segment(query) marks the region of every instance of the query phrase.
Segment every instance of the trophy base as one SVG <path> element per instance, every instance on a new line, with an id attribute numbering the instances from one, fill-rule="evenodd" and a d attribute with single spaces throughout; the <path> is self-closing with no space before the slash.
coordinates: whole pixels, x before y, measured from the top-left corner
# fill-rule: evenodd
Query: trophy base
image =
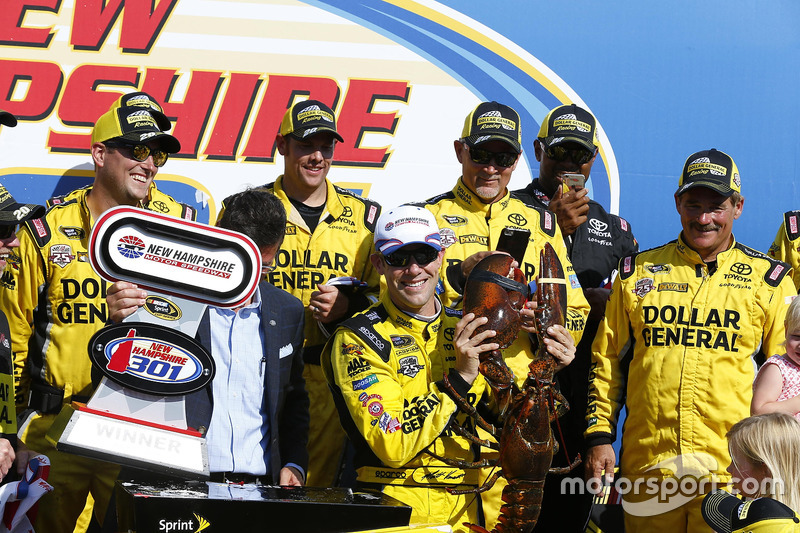
<path id="1" fill-rule="evenodd" d="M 383 528 L 408 526 L 412 510 L 405 504 L 380 492 L 365 490 L 356 492 L 343 488 L 285 487 L 188 482 L 176 483 L 144 483 L 117 481 L 115 489 L 118 521 L 117 531 L 136 532 L 187 532 L 202 531 L 206 533 L 239 531 L 325 533 L 372 531 Z"/>
<path id="2" fill-rule="evenodd" d="M 78 403 L 63 407 L 47 435 L 47 439 L 55 446 L 57 450 L 150 471 L 192 479 L 204 480 L 209 478 L 208 462 L 205 438 L 188 431 L 181 431 L 147 425 L 82 409 Z"/>

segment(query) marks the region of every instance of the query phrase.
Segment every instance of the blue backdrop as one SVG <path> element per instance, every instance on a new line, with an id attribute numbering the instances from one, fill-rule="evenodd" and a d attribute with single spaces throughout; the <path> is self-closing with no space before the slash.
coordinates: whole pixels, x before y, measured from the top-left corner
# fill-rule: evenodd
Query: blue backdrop
<path id="1" fill-rule="evenodd" d="M 772 241 L 785 211 L 800 208 L 800 194 L 797 181 L 800 164 L 800 101 L 796 92 L 800 78 L 800 3 L 793 1 L 716 0 L 659 2 L 575 0 L 566 4 L 559 2 L 500 1 L 486 2 L 442 0 L 445 4 L 483 23 L 529 51 L 564 79 L 581 97 L 600 119 L 615 151 L 620 173 L 621 191 L 620 214 L 629 219 L 643 250 L 675 238 L 681 229 L 672 197 L 685 159 L 695 151 L 714 147 L 730 154 L 739 166 L 746 200 L 743 215 L 733 227 L 738 240 L 764 252 Z"/>

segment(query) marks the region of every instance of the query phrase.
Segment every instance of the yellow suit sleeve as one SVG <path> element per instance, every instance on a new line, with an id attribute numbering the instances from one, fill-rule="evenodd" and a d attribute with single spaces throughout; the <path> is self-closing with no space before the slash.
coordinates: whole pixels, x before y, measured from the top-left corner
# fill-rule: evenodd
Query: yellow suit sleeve
<path id="1" fill-rule="evenodd" d="M 27 407 L 27 401 L 30 379 L 26 369 L 28 354 L 28 341 L 32 334 L 33 312 L 38 304 L 39 292 L 44 284 L 44 278 L 40 253 L 27 227 L 22 227 L 18 233 L 20 245 L 14 252 L 19 258 L 19 264 L 6 266 L 12 275 L 13 287 L 0 290 L 0 304 L 8 319 L 12 345 L 15 388 L 15 401 L 18 411 Z"/>
<path id="2" fill-rule="evenodd" d="M 764 303 L 766 317 L 765 319 L 762 351 L 767 358 L 773 355 L 785 353 L 784 343 L 786 339 L 784 320 L 789 305 L 797 293 L 794 283 L 788 274 L 781 281 L 777 288 L 769 292 Z"/>
<path id="3" fill-rule="evenodd" d="M 786 231 L 785 221 L 780 227 L 773 242 L 768 251 L 768 254 L 775 259 L 788 263 L 793 269 L 792 276 L 792 280 L 795 286 L 795 292 L 800 291 L 800 251 L 797 250 L 799 242 L 795 241 L 791 241 Z"/>
<path id="4" fill-rule="evenodd" d="M 592 359 L 589 376 L 589 394 L 586 418 L 589 426 L 585 433 L 587 437 L 593 434 L 615 434 L 617 417 L 625 391 L 626 385 L 619 358 L 630 341 L 630 322 L 625 305 L 625 300 L 620 278 L 618 276 L 614 282 L 610 299 L 606 307 L 605 316 L 599 327 L 592 346 Z"/>
<path id="5" fill-rule="evenodd" d="M 330 367 L 326 367 L 326 371 L 331 373 L 333 383 L 340 391 L 347 409 L 357 429 L 375 454 L 385 465 L 395 468 L 402 467 L 440 436 L 456 411 L 456 405 L 448 395 L 442 392 L 434 382 L 429 382 L 424 393 L 405 391 L 398 379 L 398 372 L 391 362 L 384 362 L 378 354 L 365 347 L 360 338 L 349 330 L 343 328 L 338 330 L 330 344 L 331 352 Z M 405 426 L 406 403 L 415 402 L 417 408 L 411 418 L 422 425 Z M 470 390 L 480 397 L 485 386 L 484 381 L 476 379 Z M 357 367 L 359 371 L 355 373 L 349 370 Z M 425 417 L 419 416 L 425 410 Z"/>

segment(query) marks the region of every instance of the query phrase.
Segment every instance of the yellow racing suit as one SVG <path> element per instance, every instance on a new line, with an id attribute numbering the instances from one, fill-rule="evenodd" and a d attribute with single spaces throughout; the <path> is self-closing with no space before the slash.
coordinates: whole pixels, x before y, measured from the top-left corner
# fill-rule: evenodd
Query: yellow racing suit
<path id="1" fill-rule="evenodd" d="M 778 230 L 777 234 L 774 241 L 768 250 L 768 254 L 774 258 L 787 263 L 792 267 L 792 279 L 797 290 L 800 291 L 800 211 L 789 211 L 784 214 L 784 221 Z"/>
<path id="2" fill-rule="evenodd" d="M 460 313 L 441 306 L 437 317 L 430 322 L 424 322 L 397 309 L 385 292 L 379 303 L 342 324 L 326 346 L 322 358 L 324 372 L 331 386 L 342 423 L 355 446 L 355 463 L 359 482 L 368 486 L 382 485 L 383 492 L 413 507 L 411 524 L 448 522 L 456 531 L 466 531 L 461 522 L 479 523 L 478 500 L 476 494 L 452 495 L 445 490 L 450 485 L 461 489 L 477 486 L 479 469 L 449 466 L 428 454 L 426 449 L 442 457 L 471 462 L 477 458 L 473 444 L 449 430 L 448 424 L 452 418 L 473 433 L 473 420 L 458 410 L 452 396 L 457 393 L 475 407 L 489 390 L 481 375 L 469 386 L 454 369 L 456 356 L 452 339 Z M 442 383 L 445 373 L 453 387 L 452 392 Z"/>
<path id="3" fill-rule="evenodd" d="M 428 200 L 423 205 L 435 215 L 440 229 L 442 245 L 446 247 L 445 260 L 442 267 L 441 278 L 444 283 L 443 302 L 447 305 L 453 305 L 460 300 L 462 289 L 459 277 L 461 261 L 476 253 L 495 249 L 502 230 L 508 226 L 531 230 L 530 240 L 520 268 L 529 282 L 538 276 L 540 252 L 546 243 L 550 243 L 560 259 L 568 282 L 567 289 L 568 297 L 567 326 L 577 346 L 581 338 L 590 307 L 584 296 L 576 274 L 567 253 L 561 231 L 552 212 L 525 203 L 507 191 L 503 198 L 491 204 L 484 203 L 468 189 L 460 177 L 453 190 Z M 528 334 L 522 330 L 514 343 L 503 351 L 504 359 L 515 375 L 516 382 L 521 385 L 528 373 L 528 367 L 533 357 L 533 348 Z M 481 494 L 488 527 L 492 527 L 499 513 L 502 490 L 506 483 L 502 478 L 488 491 Z M 497 458 L 497 453 L 484 448 L 481 454 L 483 458 Z M 496 470 L 487 468 L 482 471 L 482 479 L 491 476 Z M 482 437 L 487 437 L 485 433 L 479 432 Z"/>
<path id="4" fill-rule="evenodd" d="M 174 198 L 158 189 L 155 182 L 151 182 L 147 196 L 139 207 L 156 212 L 178 217 L 187 220 L 195 221 L 197 216 L 197 211 L 192 206 L 182 203 L 176 202 Z M 82 197 L 91 185 L 71 191 L 64 195 L 56 196 L 48 199 L 46 204 L 47 208 L 60 204 Z"/>
<path id="5" fill-rule="evenodd" d="M 607 308 L 594 341 L 587 414 L 587 445 L 611 444 L 615 437 L 617 416 L 623 402 L 627 407 L 619 472 L 632 482 L 687 477 L 725 482 L 731 479 L 725 468 L 731 463 L 725 435 L 732 425 L 749 415 L 755 369 L 753 357 L 760 350 L 766 354 L 780 353 L 784 337 L 784 314 L 795 292 L 789 273 L 791 267 L 734 241 L 729 249 L 717 255 L 715 270 L 703 261 L 697 252 L 689 248 L 681 236 L 677 241 L 622 259 Z M 641 486 L 623 498 L 642 507 L 626 515 L 626 528 L 645 505 L 655 505 L 645 513 L 650 519 L 645 531 L 663 531 L 651 517 L 680 506 L 669 504 L 671 495 Z M 686 506 L 696 506 L 697 498 L 712 487 L 692 483 L 681 490 L 688 494 L 672 494 L 676 498 L 695 496 Z M 634 342 L 632 357 L 620 361 L 619 356 L 629 342 Z M 705 528 L 701 518 L 694 528 Z"/>
<path id="6" fill-rule="evenodd" d="M 54 205 L 42 218 L 29 221 L 18 231 L 20 245 L 9 259 L 11 277 L 0 295 L 0 305 L 7 315 L 12 338 L 17 412 L 20 419 L 20 437 L 29 448 L 47 455 L 51 461 L 49 481 L 57 490 L 41 501 L 36 528 L 42 531 L 72 531 L 90 492 L 97 504 L 97 513 L 101 522 L 119 466 L 59 452 L 44 437 L 62 406 L 73 401 L 87 401 L 93 390 L 91 382 L 91 365 L 87 350 L 91 336 L 105 325 L 107 318 L 105 297 L 108 284 L 97 276 L 88 261 L 89 237 L 93 222 L 85 197 L 91 188 L 87 187 L 70 194 L 70 200 Z M 195 211 L 165 195 L 169 200 L 168 214 L 184 215 Z"/>
<path id="7" fill-rule="evenodd" d="M 306 308 L 304 355 L 304 376 L 310 403 L 309 460 L 306 483 L 310 486 L 335 486 L 344 450 L 345 434 L 337 421 L 336 410 L 320 367 L 320 354 L 327 337 L 308 308 L 312 292 L 332 278 L 345 276 L 354 277 L 367 283 L 367 289 L 356 294 L 351 291 L 349 316 L 375 302 L 379 291 L 379 276 L 368 259 L 373 250 L 373 237 L 375 225 L 380 214 L 380 205 L 337 186 L 327 180 L 327 202 L 318 225 L 312 234 L 302 217 L 290 201 L 283 187 L 283 175 L 274 182 L 263 187 L 281 199 L 287 213 L 286 236 L 275 258 L 276 269 L 268 275 L 267 281 L 301 300 Z"/>

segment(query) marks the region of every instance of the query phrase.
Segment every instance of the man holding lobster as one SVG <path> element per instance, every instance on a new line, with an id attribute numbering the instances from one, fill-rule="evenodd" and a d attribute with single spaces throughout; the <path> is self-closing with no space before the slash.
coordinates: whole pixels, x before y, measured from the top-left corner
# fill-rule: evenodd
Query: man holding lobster
<path id="1" fill-rule="evenodd" d="M 460 300 L 466 278 L 477 263 L 496 250 L 501 233 L 508 228 L 530 230 L 529 242 L 519 266 L 529 281 L 538 277 L 540 252 L 548 242 L 559 258 L 567 278 L 567 307 L 566 326 L 576 344 L 580 341 L 590 309 L 568 255 L 561 230 L 553 213 L 525 201 L 507 189 L 522 154 L 520 116 L 512 107 L 496 102 L 482 102 L 467 115 L 459 138 L 453 142 L 455 154 L 461 168 L 461 175 L 452 190 L 427 200 L 423 206 L 434 214 L 441 230 L 443 246 L 447 248 L 446 264 L 441 273 L 443 288 L 442 299 L 445 305 L 456 305 Z M 521 331 L 514 343 L 503 351 L 503 357 L 515 375 L 516 385 L 522 385 L 529 372 L 528 366 L 535 356 L 536 348 L 529 331 Z M 494 487 L 481 495 L 488 525 L 493 526 L 502 504 L 501 495 L 505 482 L 502 478 Z M 556 352 L 559 369 L 569 364 L 575 354 L 573 349 L 570 356 Z M 481 453 L 482 458 L 495 459 L 497 454 L 484 448 Z M 481 475 L 482 480 L 496 473 L 495 468 L 485 468 Z"/>
<path id="2" fill-rule="evenodd" d="M 380 302 L 343 323 L 323 351 L 323 370 L 331 387 L 342 424 L 356 448 L 355 464 L 360 485 L 381 487 L 384 492 L 413 507 L 411 523 L 448 522 L 456 531 L 465 531 L 463 522 L 480 523 L 480 499 L 474 494 L 451 494 L 446 488 L 469 489 L 478 485 L 479 469 L 463 465 L 453 466 L 451 459 L 467 463 L 476 460 L 473 443 L 450 428 L 452 419 L 469 432 L 474 432 L 473 420 L 460 410 L 457 403 L 463 399 L 472 406 L 482 407 L 489 386 L 477 370 L 480 353 L 498 349 L 499 345 L 491 340 L 496 331 L 487 330 L 472 336 L 478 327 L 487 323 L 487 318 L 468 314 L 459 321 L 459 313 L 443 305 L 436 292 L 444 251 L 436 221 L 431 213 L 420 207 L 402 206 L 380 216 L 375 233 L 375 250 L 370 259 L 387 284 Z M 556 326 L 547 348 L 558 353 L 574 352 L 574 345 L 566 329 Z"/>

